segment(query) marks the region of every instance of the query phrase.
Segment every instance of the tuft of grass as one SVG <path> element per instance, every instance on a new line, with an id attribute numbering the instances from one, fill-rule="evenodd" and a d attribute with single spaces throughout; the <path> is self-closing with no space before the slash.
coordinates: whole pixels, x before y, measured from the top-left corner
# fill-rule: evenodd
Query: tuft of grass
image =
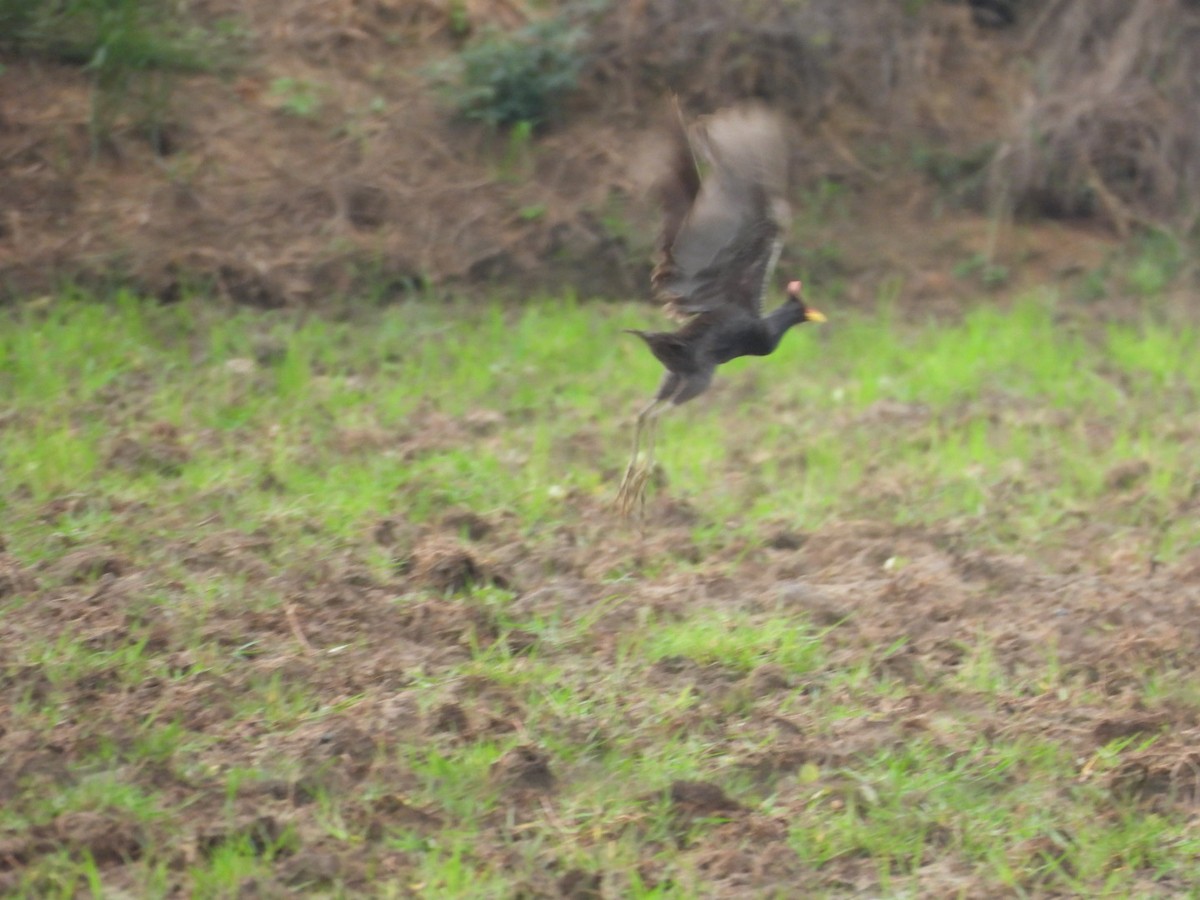
<path id="1" fill-rule="evenodd" d="M 792 618 L 774 618 L 757 621 L 748 617 L 731 618 L 728 614 L 709 613 L 691 616 L 686 621 L 660 623 L 647 633 L 639 649 L 641 654 L 653 661 L 682 658 L 704 665 L 719 666 L 743 675 L 760 665 L 770 661 L 792 674 L 804 674 L 818 667 L 822 660 L 823 649 L 819 637 L 808 632 Z"/>
<path id="2" fill-rule="evenodd" d="M 288 77 L 279 77 L 271 82 L 269 92 L 279 104 L 281 110 L 287 114 L 299 118 L 306 119 L 314 117 L 319 111 L 321 104 L 321 93 L 320 86 L 310 81 Z"/>

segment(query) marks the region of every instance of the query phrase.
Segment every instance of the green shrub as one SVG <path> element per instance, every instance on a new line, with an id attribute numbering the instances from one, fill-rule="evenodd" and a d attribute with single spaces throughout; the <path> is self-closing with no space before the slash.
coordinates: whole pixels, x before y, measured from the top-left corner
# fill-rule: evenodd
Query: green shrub
<path id="1" fill-rule="evenodd" d="M 435 68 L 432 73 L 447 98 L 462 116 L 497 126 L 509 126 L 519 122 L 541 125 L 553 116 L 562 97 L 575 87 L 584 60 L 579 50 L 583 33 L 563 16 L 536 22 L 511 32 L 489 31 L 465 47 L 455 58 Z"/>
<path id="2" fill-rule="evenodd" d="M 1135 244 L 1135 251 L 1125 269 L 1125 279 L 1128 290 L 1136 296 L 1145 297 L 1158 296 L 1172 284 L 1183 267 L 1187 257 L 1187 248 L 1176 236 L 1166 230 L 1152 229 L 1139 236 Z"/>

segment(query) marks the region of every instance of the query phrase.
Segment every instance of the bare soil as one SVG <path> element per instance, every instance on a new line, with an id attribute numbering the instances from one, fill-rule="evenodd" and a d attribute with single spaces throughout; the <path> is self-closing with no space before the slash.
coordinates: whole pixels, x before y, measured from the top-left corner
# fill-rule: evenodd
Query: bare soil
<path id="1" fill-rule="evenodd" d="M 0 647 L 10 650 L 53 634 L 98 649 L 123 647 L 140 634 L 147 654 L 185 677 L 126 683 L 93 671 L 73 683 L 49 685 L 41 666 L 9 671 L 0 684 L 0 709 L 57 695 L 57 722 L 46 737 L 0 726 L 0 805 L 33 788 L 60 791 L 86 777 L 77 764 L 102 742 L 125 748 L 149 716 L 211 737 L 188 766 L 148 761 L 131 777 L 188 811 L 186 833 L 163 836 L 114 812 L 66 813 L 33 831 L 0 835 L 0 891 L 41 853 L 88 851 L 115 889 L 125 865 L 167 842 L 176 871 L 235 838 L 264 848 L 293 828 L 297 842 L 277 860 L 272 883 L 244 887 L 259 896 L 336 882 L 369 894 L 373 878 L 410 873 L 419 860 L 384 841 L 389 826 L 435 834 L 446 812 L 412 805 L 413 774 L 383 750 L 399 735 L 421 734 L 433 746 L 521 738 L 491 769 L 504 801 L 490 843 L 476 847 L 477 857 L 503 864 L 513 822 L 554 832 L 556 794 L 578 774 L 525 732 L 523 703 L 515 690 L 483 678 L 439 679 L 477 648 L 501 640 L 518 656 L 539 640 L 520 625 L 558 615 L 574 619 L 613 601 L 613 571 L 628 572 L 615 603 L 580 641 L 536 650 L 583 682 L 613 667 L 618 644 L 649 610 L 658 619 L 697 609 L 795 614 L 830 630 L 823 638 L 833 669 L 867 660 L 911 689 L 833 727 L 781 702 L 805 686 L 769 662 L 744 675 L 669 659 L 645 671 L 648 686 L 692 693 L 697 702 L 668 727 L 700 730 L 730 753 L 730 768 L 776 790 L 778 816 L 767 816 L 704 780 L 665 784 L 684 853 L 721 896 L 758 896 L 799 886 L 850 894 L 876 885 L 875 863 L 863 857 L 839 858 L 815 871 L 803 868 L 787 841 L 786 811 L 809 802 L 793 777 L 808 762 L 830 771 L 918 736 L 943 743 L 946 754 L 967 753 L 977 736 L 1052 738 L 1078 754 L 1082 781 L 1094 777 L 1084 762 L 1114 738 L 1158 735 L 1149 749 L 1127 752 L 1121 769 L 1103 776 L 1105 789 L 1159 811 L 1192 809 L 1199 796 L 1196 708 L 1144 703 L 1139 686 L 1150 667 L 1195 668 L 1200 658 L 1200 554 L 1157 567 L 1145 555 L 1147 534 L 1099 541 L 1085 529 L 1053 554 L 1001 555 L 980 551 L 950 522 L 933 529 L 849 521 L 811 532 L 784 528 L 702 559 L 691 535 L 702 513 L 672 500 L 652 505 L 645 529 L 635 528 L 595 501 L 574 497 L 551 535 L 523 537 L 504 513 L 449 512 L 439 524 L 420 528 L 382 519 L 372 535 L 396 557 L 395 576 L 381 581 L 366 563 L 369 542 L 315 560 L 290 557 L 275 535 L 202 530 L 193 537 L 128 557 L 103 546 L 78 546 L 54 563 L 26 566 L 0 551 L 0 597 L 29 592 L 31 598 L 0 620 Z M 227 608 L 201 625 L 204 642 L 247 655 L 241 668 L 219 677 L 206 677 L 188 621 L 171 610 L 196 599 L 161 571 L 163 558 L 184 560 L 196 573 L 236 571 L 245 581 L 245 595 L 280 593 L 285 602 L 253 611 Z M 1105 701 L 1090 707 L 1036 688 L 997 707 L 972 695 L 937 688 L 984 642 L 994 648 L 996 665 L 1013 676 L 1043 666 L 1052 647 L 1067 677 L 1093 687 Z M 310 691 L 322 708 L 361 698 L 344 711 L 290 733 L 232 715 L 238 697 L 271 675 Z M 561 870 L 550 841 L 544 880 L 526 887 L 532 896 L 617 896 L 622 873 Z M 923 896 L 972 894 L 972 876 L 934 857 L 918 874 Z M 336 792 L 346 820 L 369 837 L 361 843 L 330 841 L 316 796 Z M 472 586 L 492 582 L 517 591 L 505 624 L 472 597 Z M 246 783 L 230 802 L 223 773 L 269 762 L 290 776 Z M 101 495 L 71 500 L 109 509 L 119 522 L 145 515 Z M 556 729 L 603 743 L 597 722 L 563 720 Z M 650 883 L 662 877 L 651 840 L 642 877 Z M 946 724 L 966 718 L 976 726 L 969 739 Z M 726 824 L 690 831 L 688 823 L 715 816 Z M 634 724 L 643 714 L 632 697 L 627 712 Z M 1013 847 L 1035 859 L 1046 847 Z M 696 561 L 683 575 L 671 560 Z M 62 516 L 62 504 L 50 504 L 47 518 Z"/>

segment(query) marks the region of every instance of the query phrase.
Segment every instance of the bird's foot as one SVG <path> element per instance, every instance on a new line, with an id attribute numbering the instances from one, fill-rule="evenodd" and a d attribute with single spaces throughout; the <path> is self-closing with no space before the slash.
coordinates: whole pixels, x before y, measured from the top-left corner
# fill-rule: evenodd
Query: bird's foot
<path id="1" fill-rule="evenodd" d="M 627 517 L 633 514 L 635 507 L 639 516 L 644 516 L 645 510 L 645 489 L 653 471 L 652 466 L 643 466 L 637 467 L 631 465 L 627 471 L 619 488 L 615 503 L 621 515 Z"/>

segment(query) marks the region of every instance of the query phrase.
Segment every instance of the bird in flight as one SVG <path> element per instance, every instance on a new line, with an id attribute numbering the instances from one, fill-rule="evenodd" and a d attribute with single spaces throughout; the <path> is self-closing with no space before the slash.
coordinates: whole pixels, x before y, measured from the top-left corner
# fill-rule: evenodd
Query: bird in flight
<path id="1" fill-rule="evenodd" d="M 618 492 L 617 506 L 625 514 L 644 506 L 645 487 L 653 469 L 658 415 L 700 395 L 710 386 L 716 367 L 742 355 L 767 356 L 775 350 L 788 328 L 806 322 L 824 322 L 824 315 L 804 303 L 801 281 L 789 282 L 784 303 L 764 316 L 762 307 L 791 216 L 787 200 L 787 147 L 784 125 L 779 115 L 760 105 L 745 105 L 724 110 L 700 122 L 690 138 L 676 103 L 671 121 L 666 166 L 655 188 L 663 212 L 658 261 L 650 281 L 667 314 L 684 323 L 676 332 L 634 330 L 666 370 L 652 401 L 637 415 L 632 454 Z M 638 462 L 644 436 L 647 448 L 644 461 Z M 707 176 L 702 177 L 697 158 L 706 164 Z"/>

